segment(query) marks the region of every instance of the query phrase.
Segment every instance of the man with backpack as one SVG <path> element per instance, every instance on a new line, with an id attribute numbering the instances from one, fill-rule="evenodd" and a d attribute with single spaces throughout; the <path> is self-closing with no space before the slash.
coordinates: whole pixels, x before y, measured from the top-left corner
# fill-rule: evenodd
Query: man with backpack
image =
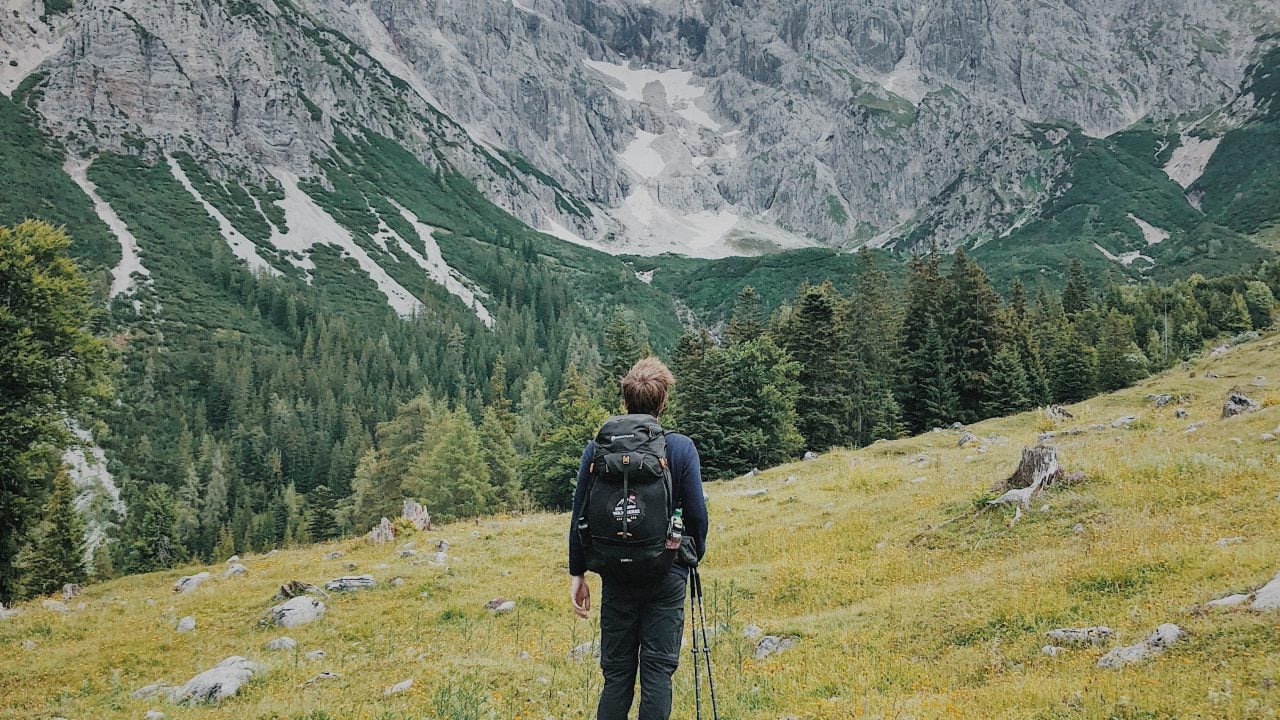
<path id="1" fill-rule="evenodd" d="M 590 611 L 590 594 L 584 575 L 589 570 L 602 576 L 601 627 L 601 664 L 604 682 L 596 720 L 626 720 L 633 701 L 637 670 L 642 688 L 638 720 L 669 720 L 672 704 L 672 677 L 678 665 L 684 622 L 684 598 L 689 568 L 696 566 L 704 553 L 708 522 L 698 451 L 689 437 L 664 431 L 655 419 L 664 409 L 674 378 L 666 365 L 652 357 L 639 360 L 620 383 L 627 415 L 611 418 L 584 451 L 575 492 L 569 546 L 572 603 L 576 614 L 585 619 Z"/>

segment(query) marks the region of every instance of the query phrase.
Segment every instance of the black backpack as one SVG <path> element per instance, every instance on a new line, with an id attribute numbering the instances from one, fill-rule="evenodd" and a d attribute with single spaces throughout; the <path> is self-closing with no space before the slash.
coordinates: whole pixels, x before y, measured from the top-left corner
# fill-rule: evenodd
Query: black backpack
<path id="1" fill-rule="evenodd" d="M 660 578 L 670 571 L 677 551 L 665 548 L 670 521 L 677 502 L 673 495 L 672 479 L 667 460 L 665 431 L 652 415 L 626 415 L 609 418 L 598 433 L 588 469 L 587 486 L 577 528 L 589 570 L 609 578 L 632 582 L 641 582 Z"/>

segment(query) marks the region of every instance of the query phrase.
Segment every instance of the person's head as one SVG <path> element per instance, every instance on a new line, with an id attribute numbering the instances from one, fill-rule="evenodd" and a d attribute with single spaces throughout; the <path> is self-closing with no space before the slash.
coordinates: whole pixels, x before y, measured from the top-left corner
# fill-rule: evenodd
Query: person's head
<path id="1" fill-rule="evenodd" d="M 647 357 L 637 361 L 621 382 L 621 388 L 624 404 L 628 413 L 658 416 L 665 405 L 669 390 L 675 381 L 671 372 L 657 357 Z"/>

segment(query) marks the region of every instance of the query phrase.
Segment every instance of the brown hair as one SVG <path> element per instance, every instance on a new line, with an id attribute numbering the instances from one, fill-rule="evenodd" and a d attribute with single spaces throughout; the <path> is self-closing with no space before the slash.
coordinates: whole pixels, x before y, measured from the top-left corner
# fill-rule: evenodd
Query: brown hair
<path id="1" fill-rule="evenodd" d="M 627 413 L 658 415 L 667 399 L 668 391 L 675 381 L 674 377 L 666 365 L 655 357 L 648 357 L 638 360 L 621 382 L 621 389 Z"/>

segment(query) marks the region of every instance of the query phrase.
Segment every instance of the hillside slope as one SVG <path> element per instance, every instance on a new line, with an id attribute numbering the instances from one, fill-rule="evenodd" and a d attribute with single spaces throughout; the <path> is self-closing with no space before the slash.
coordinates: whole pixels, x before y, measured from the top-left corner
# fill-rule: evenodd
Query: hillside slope
<path id="1" fill-rule="evenodd" d="M 1075 418 L 1057 426 L 1037 412 L 971 426 L 980 444 L 957 448 L 958 431 L 943 431 L 787 466 L 708 487 L 714 533 L 706 567 L 709 621 L 727 627 L 714 641 L 718 686 L 724 718 L 1042 718 L 1273 717 L 1280 702 L 1280 616 L 1239 610 L 1188 611 L 1229 592 L 1251 592 L 1280 572 L 1280 501 L 1274 481 L 1280 462 L 1280 443 L 1268 436 L 1280 421 L 1280 347 L 1274 334 L 1152 379 L 1135 388 L 1070 407 Z M 172 718 L 586 718 L 600 682 L 592 661 L 571 659 L 570 650 L 593 639 L 595 623 L 574 621 L 567 607 L 563 561 L 564 515 L 537 515 L 446 526 L 416 538 L 417 556 L 355 540 L 244 558 L 248 575 L 220 580 L 221 567 L 193 567 L 92 586 L 63 613 L 29 602 L 0 624 L 0 717 L 137 718 L 153 708 Z M 1048 491 L 1016 525 L 1007 508 L 974 513 L 996 480 L 1009 476 L 1023 448 L 1052 428 L 1065 468 L 1085 477 Z M 331 597 L 326 618 L 288 632 L 257 627 L 279 584 L 294 579 L 317 583 L 351 573 L 348 563 L 378 579 L 375 589 Z M 133 700 L 130 693 L 157 680 L 176 684 L 234 654 L 259 662 L 264 670 L 236 697 L 211 710 L 174 707 L 160 697 Z M 1122 671 L 1095 667 L 1106 648 L 1138 642 L 1160 624 L 1173 622 L 1189 636 L 1155 659 Z M 1098 625 L 1116 630 L 1107 646 L 1043 655 L 1049 629 Z M 796 637 L 792 648 L 758 661 L 742 630 L 753 623 L 767 634 Z M 1223 400 L 1233 386 L 1260 402 L 1261 410 L 1228 420 L 1219 419 Z M 205 569 L 215 578 L 188 595 L 171 594 L 173 580 Z M 677 712 L 693 714 L 688 661 L 677 676 Z M 1148 394 L 1192 395 L 1179 419 L 1174 404 L 1154 409 Z M 514 613 L 494 615 L 484 603 L 499 596 L 517 601 Z M 282 634 L 299 641 L 295 651 L 269 651 L 263 645 Z M 440 538 L 450 541 L 447 564 L 433 565 L 431 549 Z M 196 631 L 176 635 L 176 621 L 191 614 Z M 382 691 L 409 678 L 413 688 L 387 698 Z M 307 684 L 324 670 L 342 677 Z"/>

